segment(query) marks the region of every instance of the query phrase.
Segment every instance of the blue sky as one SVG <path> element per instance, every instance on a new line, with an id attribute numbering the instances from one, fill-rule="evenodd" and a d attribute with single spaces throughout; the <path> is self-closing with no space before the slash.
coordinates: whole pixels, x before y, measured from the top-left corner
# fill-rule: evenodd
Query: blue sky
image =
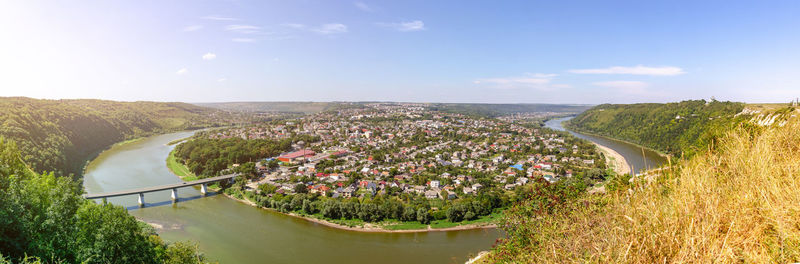
<path id="1" fill-rule="evenodd" d="M 26 96 L 38 98 L 94 98 L 131 101 L 138 100 L 197 102 L 230 101 L 380 101 L 520 103 L 614 103 L 659 102 L 711 98 L 751 102 L 787 102 L 800 94 L 800 1 L 321 1 L 7 1 L 0 4 L 0 96 Z"/>

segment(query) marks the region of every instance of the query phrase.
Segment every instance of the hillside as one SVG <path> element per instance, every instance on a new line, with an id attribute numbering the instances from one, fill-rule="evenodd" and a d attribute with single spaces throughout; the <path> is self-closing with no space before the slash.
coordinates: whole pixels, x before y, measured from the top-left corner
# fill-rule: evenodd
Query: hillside
<path id="1" fill-rule="evenodd" d="M 119 102 L 99 100 L 43 100 L 19 97 L 0 98 L 0 136 L 15 141 L 21 150 L 23 159 L 36 171 L 53 171 L 60 175 L 74 174 L 79 175 L 85 160 L 92 155 L 117 142 L 137 137 L 172 131 L 220 125 L 229 122 L 230 116 L 217 110 L 183 103 L 137 102 Z"/>
<path id="2" fill-rule="evenodd" d="M 654 103 L 621 105 L 617 104 L 605 104 L 594 107 L 578 115 L 564 124 L 569 128 L 579 131 L 597 134 L 631 142 L 666 153 L 678 156 L 704 150 L 710 144 L 743 121 L 748 119 L 750 115 L 736 115 L 742 112 L 745 107 L 744 103 L 695 100 L 675 103 L 659 104 Z"/>
<path id="3" fill-rule="evenodd" d="M 485 263 L 790 263 L 800 261 L 800 205 L 800 181 L 796 180 L 800 172 L 800 123 L 794 114 L 787 122 L 763 127 L 743 125 L 729 131 L 719 138 L 715 146 L 663 170 L 653 171 L 636 179 L 620 178 L 612 179 L 606 185 L 607 194 L 589 195 L 576 199 L 564 200 L 552 207 L 543 207 L 535 201 L 522 201 L 507 212 L 504 227 L 510 238 L 503 241 L 486 257 L 481 260 Z"/>
<path id="4" fill-rule="evenodd" d="M 78 183 L 66 177 L 58 177 L 51 173 L 38 174 L 30 170 L 22 160 L 15 144 L 0 137 L 0 210 L 0 263 L 206 263 L 202 254 L 197 251 L 197 247 L 191 243 L 181 242 L 170 244 L 164 242 L 150 226 L 138 221 L 122 207 L 109 204 L 97 204 L 82 197 L 83 190 Z"/>

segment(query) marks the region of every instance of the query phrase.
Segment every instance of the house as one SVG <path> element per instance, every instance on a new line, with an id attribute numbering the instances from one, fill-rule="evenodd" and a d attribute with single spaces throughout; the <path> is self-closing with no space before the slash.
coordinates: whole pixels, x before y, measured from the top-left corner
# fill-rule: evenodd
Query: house
<path id="1" fill-rule="evenodd" d="M 432 188 L 438 188 L 440 186 L 440 182 L 436 180 L 429 182 L 429 186 Z"/>
<path id="2" fill-rule="evenodd" d="M 439 194 L 435 191 L 433 190 L 429 190 L 424 192 L 425 197 L 429 199 L 433 199 L 437 198 Z"/>

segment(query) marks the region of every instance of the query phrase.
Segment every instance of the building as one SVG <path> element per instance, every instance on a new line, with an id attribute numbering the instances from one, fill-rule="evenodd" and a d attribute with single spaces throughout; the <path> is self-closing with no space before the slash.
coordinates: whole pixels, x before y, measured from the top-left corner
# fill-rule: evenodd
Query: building
<path id="1" fill-rule="evenodd" d="M 313 157 L 316 153 L 312 150 L 306 149 L 305 149 L 293 152 L 277 157 L 279 158 L 277 159 L 283 162 L 298 162 L 303 160 L 307 158 Z"/>

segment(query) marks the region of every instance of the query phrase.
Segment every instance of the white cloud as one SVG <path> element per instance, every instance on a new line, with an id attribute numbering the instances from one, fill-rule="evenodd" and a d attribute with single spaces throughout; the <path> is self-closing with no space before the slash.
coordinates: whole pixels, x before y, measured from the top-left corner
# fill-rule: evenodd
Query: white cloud
<path id="1" fill-rule="evenodd" d="M 188 69 L 184 68 L 179 69 L 176 73 L 176 74 L 181 75 L 188 73 Z"/>
<path id="2" fill-rule="evenodd" d="M 309 31 L 325 35 L 333 34 L 344 33 L 348 32 L 348 29 L 346 25 L 338 23 L 333 23 L 323 24 L 318 27 L 311 27 L 304 24 L 294 23 L 283 23 L 282 26 L 298 30 Z"/>
<path id="3" fill-rule="evenodd" d="M 355 7 L 363 11 L 368 12 L 372 12 L 375 10 L 366 4 L 362 2 L 354 2 Z"/>
<path id="4" fill-rule="evenodd" d="M 211 20 L 222 21 L 239 21 L 240 19 L 228 17 L 225 17 L 217 15 L 211 15 L 207 16 L 201 17 L 201 19 Z"/>
<path id="5" fill-rule="evenodd" d="M 297 29 L 304 29 L 307 27 L 303 24 L 293 23 L 284 23 L 283 26 L 292 28 Z"/>
<path id="6" fill-rule="evenodd" d="M 248 43 L 256 42 L 256 40 L 251 38 L 233 38 L 232 40 L 233 42 Z"/>
<path id="7" fill-rule="evenodd" d="M 223 82 L 227 81 L 227 79 L 223 77 L 224 78 L 221 78 L 217 79 L 217 82 Z"/>
<path id="8" fill-rule="evenodd" d="M 203 28 L 203 26 L 201 25 L 190 25 L 192 26 L 187 26 L 183 28 L 183 31 L 188 32 L 198 31 L 199 30 Z"/>
<path id="9" fill-rule="evenodd" d="M 225 30 L 244 34 L 250 34 L 259 33 L 260 27 L 252 25 L 240 25 L 236 24 L 238 25 L 232 25 L 226 26 Z"/>
<path id="10" fill-rule="evenodd" d="M 212 60 L 216 58 L 217 57 L 216 54 L 212 53 L 207 53 L 202 56 L 203 61 L 204 60 Z"/>
<path id="11" fill-rule="evenodd" d="M 592 83 L 593 85 L 603 87 L 613 88 L 629 94 L 643 94 L 647 91 L 645 89 L 650 85 L 644 82 L 638 81 L 606 81 L 604 82 L 598 82 Z"/>
<path id="12" fill-rule="evenodd" d="M 320 34 L 326 34 L 324 35 L 331 34 L 346 33 L 348 30 L 346 25 L 338 23 L 330 23 L 328 24 L 324 24 L 319 27 L 311 29 L 311 30 Z"/>
<path id="13" fill-rule="evenodd" d="M 572 73 L 583 74 L 621 74 L 640 75 L 663 76 L 671 76 L 683 74 L 685 73 L 682 68 L 669 66 L 657 67 L 650 67 L 639 65 L 638 66 L 630 67 L 614 66 L 614 67 L 595 69 L 578 69 L 568 70 Z"/>
<path id="14" fill-rule="evenodd" d="M 397 23 L 378 23 L 378 25 L 386 27 L 389 27 L 399 31 L 406 32 L 419 31 L 426 30 L 425 26 L 423 21 L 417 20 L 414 21 Z"/>
<path id="15" fill-rule="evenodd" d="M 551 84 L 552 80 L 558 75 L 554 74 L 546 74 L 536 73 L 534 74 L 526 74 L 525 76 L 517 77 L 489 78 L 478 79 L 472 82 L 475 84 L 484 85 L 496 89 L 507 89 L 530 88 L 541 90 L 552 90 L 556 88 L 568 88 L 568 85 L 560 84 Z"/>

